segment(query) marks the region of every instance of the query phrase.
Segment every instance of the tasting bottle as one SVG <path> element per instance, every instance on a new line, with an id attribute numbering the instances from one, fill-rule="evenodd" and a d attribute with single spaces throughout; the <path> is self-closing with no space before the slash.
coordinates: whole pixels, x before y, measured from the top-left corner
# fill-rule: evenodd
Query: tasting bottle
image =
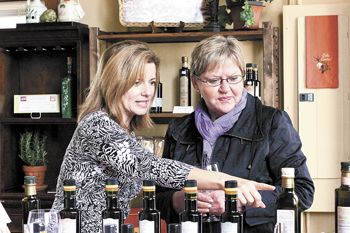
<path id="1" fill-rule="evenodd" d="M 134 225 L 132 224 L 122 224 L 121 229 L 121 233 L 134 233 Z"/>
<path id="2" fill-rule="evenodd" d="M 61 216 L 60 224 L 62 231 L 62 233 L 80 233 L 81 231 L 81 215 L 80 211 L 76 208 L 76 184 L 74 179 L 67 179 L 63 181 L 64 197 L 64 209 L 60 211 L 60 218 Z"/>
<path id="3" fill-rule="evenodd" d="M 36 189 L 36 177 L 34 176 L 25 176 L 24 179 L 25 196 L 22 200 L 22 212 L 23 216 L 22 221 L 22 232 L 26 232 L 27 226 L 27 222 L 30 209 L 31 210 L 40 209 L 40 201 L 37 196 Z"/>
<path id="4" fill-rule="evenodd" d="M 170 223 L 169 225 L 168 223 L 167 232 L 168 233 L 181 233 L 181 224 L 177 223 Z"/>
<path id="5" fill-rule="evenodd" d="M 225 189 L 224 187 L 225 195 L 225 211 L 222 215 L 221 222 L 221 233 L 243 233 L 243 216 L 237 209 L 237 181 L 235 180 L 227 180 L 229 181 L 225 181 Z"/>
<path id="6" fill-rule="evenodd" d="M 300 222 L 299 203 L 298 198 L 294 191 L 294 168 L 282 168 L 281 172 L 282 180 L 282 193 L 278 196 L 277 201 L 277 211 L 276 215 L 277 219 L 277 224 L 282 228 L 282 232 L 300 233 Z"/>
<path id="7" fill-rule="evenodd" d="M 253 64 L 253 75 L 252 75 L 254 83 L 254 96 L 259 97 L 257 98 L 261 98 L 261 82 L 259 81 L 258 74 L 258 66 L 257 64 Z"/>
<path id="8" fill-rule="evenodd" d="M 123 223 L 124 215 L 123 217 L 123 212 L 118 206 L 118 194 L 119 188 L 117 180 L 115 178 L 111 178 L 106 181 L 105 189 L 106 195 L 106 209 L 102 211 L 103 233 L 120 233 L 121 226 Z"/>
<path id="9" fill-rule="evenodd" d="M 336 233 L 338 233 L 349 232 L 350 228 L 350 162 L 342 162 L 341 165 L 341 186 L 335 190 L 335 225 L 336 223 L 335 229 Z"/>
<path id="10" fill-rule="evenodd" d="M 157 92 L 156 103 L 156 111 L 157 113 L 161 113 L 162 111 L 163 102 L 162 95 L 163 94 L 162 91 L 163 85 L 160 81 L 158 84 Z"/>
<path id="11" fill-rule="evenodd" d="M 186 179 L 185 184 L 183 189 L 185 194 L 185 210 L 179 214 L 182 231 L 182 233 L 202 233 L 202 216 L 199 212 L 197 208 L 197 181 L 195 180 L 187 180 Z"/>
<path id="12" fill-rule="evenodd" d="M 143 183 L 143 209 L 140 211 L 139 216 L 139 225 L 140 233 L 160 233 L 160 213 L 156 208 L 155 186 L 155 182 L 150 180 L 144 180 Z"/>
<path id="13" fill-rule="evenodd" d="M 247 63 L 246 66 L 246 72 L 245 87 L 248 92 L 249 93 L 253 96 L 260 98 L 261 88 L 261 83 L 258 78 L 258 68 L 257 64 L 251 63 Z"/>
<path id="14" fill-rule="evenodd" d="M 73 105 L 73 86 L 72 67 L 72 57 L 67 57 L 67 72 L 65 76 L 63 77 L 61 85 L 61 104 L 62 118 L 72 118 L 73 116 L 72 103 Z"/>
<path id="15" fill-rule="evenodd" d="M 180 94 L 179 92 L 180 97 L 180 101 L 179 105 L 182 106 L 191 106 L 191 86 L 190 75 L 190 71 L 188 67 L 188 58 L 187 56 L 183 56 L 182 59 L 182 67 L 179 72 L 180 74 L 179 73 Z"/>

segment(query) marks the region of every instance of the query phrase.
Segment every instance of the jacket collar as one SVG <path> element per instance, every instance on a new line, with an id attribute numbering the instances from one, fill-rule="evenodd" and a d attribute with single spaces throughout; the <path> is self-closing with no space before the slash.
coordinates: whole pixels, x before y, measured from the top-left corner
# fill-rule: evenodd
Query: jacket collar
<path id="1" fill-rule="evenodd" d="M 235 137 L 243 140 L 254 141 L 259 141 L 263 139 L 264 135 L 263 136 L 261 121 L 262 123 L 262 103 L 258 98 L 248 95 L 247 98 L 247 103 L 245 108 L 242 112 L 238 120 L 234 126 L 228 131 L 224 135 L 231 137 Z M 194 113 L 191 114 L 180 119 L 180 123 L 176 124 L 176 128 L 173 132 L 172 136 L 178 141 L 184 144 L 194 144 L 198 139 L 203 140 L 197 129 L 195 125 L 195 120 Z"/>

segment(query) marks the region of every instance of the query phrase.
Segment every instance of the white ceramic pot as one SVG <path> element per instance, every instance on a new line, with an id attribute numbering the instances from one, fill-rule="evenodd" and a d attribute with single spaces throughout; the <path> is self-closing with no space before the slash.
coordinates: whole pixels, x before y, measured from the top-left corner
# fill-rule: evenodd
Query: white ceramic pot
<path id="1" fill-rule="evenodd" d="M 44 3 L 39 0 L 27 0 L 27 6 L 25 11 L 26 13 L 26 23 L 39 23 L 41 14 L 47 9 Z"/>
<path id="2" fill-rule="evenodd" d="M 85 14 L 79 2 L 79 0 L 60 0 L 60 2 L 58 6 L 58 21 L 63 22 L 72 21 L 79 22 L 80 20 L 84 15 Z"/>

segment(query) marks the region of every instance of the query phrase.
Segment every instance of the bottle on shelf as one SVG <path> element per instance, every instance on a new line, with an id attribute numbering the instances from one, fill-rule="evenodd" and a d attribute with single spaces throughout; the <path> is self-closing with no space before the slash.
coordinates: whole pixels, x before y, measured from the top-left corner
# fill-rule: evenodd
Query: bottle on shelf
<path id="1" fill-rule="evenodd" d="M 350 228 L 350 162 L 341 162 L 341 186 L 335 190 L 335 224 L 336 224 L 335 228 L 335 232 L 337 233 L 348 232 Z"/>
<path id="2" fill-rule="evenodd" d="M 247 63 L 246 66 L 246 74 L 245 87 L 250 94 L 259 98 L 261 97 L 261 83 L 258 79 L 258 68 L 257 64 L 251 63 Z"/>
<path id="3" fill-rule="evenodd" d="M 24 179 L 25 196 L 22 200 L 22 212 L 23 216 L 22 221 L 22 232 L 27 232 L 27 223 L 29 212 L 30 210 L 39 209 L 40 209 L 40 201 L 37 196 L 36 189 L 36 177 L 34 176 L 25 176 Z"/>
<path id="4" fill-rule="evenodd" d="M 60 225 L 63 233 L 80 233 L 81 231 L 81 215 L 80 211 L 76 207 L 76 184 L 74 179 L 67 179 L 63 181 L 64 195 L 64 209 L 60 211 L 60 218 L 61 216 Z"/>
<path id="5" fill-rule="evenodd" d="M 197 208 L 197 181 L 195 180 L 187 180 L 186 179 L 185 184 L 183 189 L 185 194 L 185 210 L 179 214 L 182 231 L 182 233 L 201 233 L 202 231 L 202 216 L 199 212 Z"/>
<path id="6" fill-rule="evenodd" d="M 225 189 L 224 187 L 225 195 L 225 212 L 222 214 L 221 219 L 221 232 L 224 233 L 243 233 L 243 216 L 237 209 L 237 181 L 235 180 L 227 180 L 229 181 L 225 181 Z"/>
<path id="7" fill-rule="evenodd" d="M 156 208 L 155 186 L 155 182 L 150 180 L 144 180 L 143 183 L 143 209 L 140 211 L 139 216 L 139 225 L 140 233 L 160 233 L 160 213 Z"/>
<path id="8" fill-rule="evenodd" d="M 168 233 L 181 233 L 181 224 L 177 223 L 170 223 L 169 225 L 168 223 L 167 232 Z"/>
<path id="9" fill-rule="evenodd" d="M 287 232 L 300 233 L 300 222 L 299 203 L 298 198 L 294 191 L 294 168 L 282 168 L 281 172 L 282 180 L 282 189 L 283 189 L 282 193 L 278 196 L 277 201 L 277 211 L 276 215 L 277 219 L 277 224 L 282 232 Z"/>
<path id="10" fill-rule="evenodd" d="M 182 106 L 191 106 L 191 86 L 190 75 L 190 71 L 188 67 L 188 58 L 187 56 L 183 56 L 182 59 L 182 67 L 179 72 L 180 74 L 179 82 L 180 86 L 180 90 L 179 94 L 180 98 L 179 105 Z"/>
<path id="11" fill-rule="evenodd" d="M 134 225 L 132 224 L 122 224 L 121 229 L 121 233 L 134 233 Z"/>
<path id="12" fill-rule="evenodd" d="M 72 57 L 67 56 L 67 72 L 65 76 L 63 78 L 61 84 L 61 104 L 62 118 L 72 118 L 73 116 L 73 111 L 72 107 L 73 101 L 73 85 L 72 66 Z"/>
<path id="13" fill-rule="evenodd" d="M 108 179 L 105 186 L 106 198 L 106 209 L 102 211 L 103 231 L 105 233 L 120 233 L 121 225 L 123 224 L 124 220 L 123 212 L 118 206 L 118 194 L 119 188 L 117 180 L 115 178 L 112 178 Z"/>
<path id="14" fill-rule="evenodd" d="M 157 92 L 156 105 L 156 111 L 157 113 L 161 113 L 162 111 L 163 102 L 162 99 L 162 93 L 163 95 L 162 91 L 163 85 L 160 81 L 158 84 Z"/>

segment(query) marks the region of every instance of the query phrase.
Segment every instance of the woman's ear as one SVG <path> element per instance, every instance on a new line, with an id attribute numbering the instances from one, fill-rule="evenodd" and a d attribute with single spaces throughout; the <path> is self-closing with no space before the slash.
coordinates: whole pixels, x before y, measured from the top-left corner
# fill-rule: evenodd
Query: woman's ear
<path id="1" fill-rule="evenodd" d="M 195 76 L 191 76 L 191 82 L 194 89 L 195 89 L 197 93 L 200 93 L 196 78 Z"/>

